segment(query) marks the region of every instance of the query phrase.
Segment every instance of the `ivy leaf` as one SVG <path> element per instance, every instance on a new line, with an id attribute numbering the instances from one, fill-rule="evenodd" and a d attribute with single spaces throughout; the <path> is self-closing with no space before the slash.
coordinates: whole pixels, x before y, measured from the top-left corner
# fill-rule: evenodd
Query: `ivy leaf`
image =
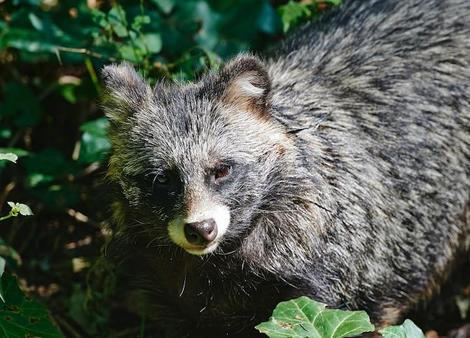
<path id="1" fill-rule="evenodd" d="M 43 305 L 35 301 L 25 297 L 17 285 L 16 278 L 8 274 L 3 274 L 1 278 L 1 286 L 4 303 L 0 305 L 0 330 L 2 333 L 2 337 L 9 338 L 26 337 L 59 338 L 63 337 L 59 330 L 50 318 L 49 313 Z"/>
<path id="2" fill-rule="evenodd" d="M 411 320 L 407 319 L 402 325 L 388 327 L 379 331 L 384 338 L 426 338 L 420 328 L 415 325 Z"/>
<path id="3" fill-rule="evenodd" d="M 16 154 L 10 153 L 0 153 L 0 160 L 6 160 L 10 161 L 14 163 L 16 163 L 18 156 Z"/>
<path id="4" fill-rule="evenodd" d="M 290 337 L 293 338 L 331 338 L 352 337 L 367 332 L 374 331 L 374 327 L 370 322 L 368 315 L 363 311 L 347 311 L 327 309 L 326 305 L 312 300 L 307 297 L 301 297 L 296 299 L 279 303 L 275 309 L 272 316 L 269 321 L 257 325 L 256 329 L 272 338 Z"/>

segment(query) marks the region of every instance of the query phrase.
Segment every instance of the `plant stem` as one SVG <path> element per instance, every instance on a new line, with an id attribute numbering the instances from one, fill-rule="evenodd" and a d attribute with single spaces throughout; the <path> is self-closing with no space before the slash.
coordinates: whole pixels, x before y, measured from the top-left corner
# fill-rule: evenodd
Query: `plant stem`
<path id="1" fill-rule="evenodd" d="M 0 218 L 0 222 L 8 219 L 14 216 L 12 214 L 8 214 L 8 215 L 1 217 Z"/>

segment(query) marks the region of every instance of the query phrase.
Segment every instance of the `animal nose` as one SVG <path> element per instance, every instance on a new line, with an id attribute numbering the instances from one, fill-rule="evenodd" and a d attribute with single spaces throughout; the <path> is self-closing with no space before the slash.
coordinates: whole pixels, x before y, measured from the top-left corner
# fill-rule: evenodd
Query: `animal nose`
<path id="1" fill-rule="evenodd" d="M 217 234 L 217 225 L 214 219 L 208 219 L 199 222 L 187 223 L 185 224 L 184 229 L 185 236 L 188 242 L 195 245 L 205 245 L 210 243 L 216 238 Z"/>

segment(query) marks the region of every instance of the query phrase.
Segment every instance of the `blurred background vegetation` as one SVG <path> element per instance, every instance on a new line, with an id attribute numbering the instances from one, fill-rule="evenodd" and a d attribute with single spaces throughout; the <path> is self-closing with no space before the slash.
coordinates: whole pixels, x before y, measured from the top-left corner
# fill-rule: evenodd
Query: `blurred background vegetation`
<path id="1" fill-rule="evenodd" d="M 0 0 L 0 153 L 14 153 L 19 157 L 17 165 L 0 160 L 0 216 L 9 214 L 8 200 L 30 205 L 35 216 L 10 218 L 0 224 L 0 256 L 6 258 L 7 270 L 18 276 L 21 289 L 47 305 L 55 321 L 67 337 L 105 336 L 118 337 L 136 336 L 141 329 L 141 321 L 137 317 L 134 324 L 126 320 L 120 320 L 130 305 L 118 296 L 111 302 L 103 282 L 93 280 L 97 274 L 89 274 L 91 268 L 106 270 L 96 263 L 107 235 L 106 224 L 109 213 L 109 199 L 103 182 L 106 169 L 106 155 L 110 147 L 106 134 L 107 123 L 99 106 L 99 96 L 101 91 L 100 70 L 105 64 L 126 60 L 137 65 L 144 76 L 154 80 L 164 77 L 174 80 L 192 80 L 207 68 L 216 68 L 224 60 L 243 50 L 261 51 L 278 41 L 286 31 L 307 18 L 314 16 L 336 1 L 232 0 L 153 0 L 140 1 L 67 0 Z M 93 283 L 100 284 L 102 290 L 89 288 Z M 5 324 L 1 316 L 0 329 Z"/>
<path id="2" fill-rule="evenodd" d="M 7 270 L 17 275 L 22 290 L 38 299 L 47 306 L 55 322 L 67 337 L 135 337 L 143 334 L 145 326 L 140 318 L 133 316 L 128 309 L 137 306 L 120 295 L 109 296 L 114 283 L 99 260 L 101 247 L 109 234 L 106 229 L 110 203 L 104 179 L 106 168 L 106 155 L 110 147 L 106 134 L 107 122 L 99 105 L 99 96 L 102 89 L 99 76 L 102 65 L 126 60 L 137 65 L 144 76 L 153 81 L 163 77 L 173 80 L 192 80 L 206 69 L 216 68 L 226 59 L 244 50 L 259 52 L 267 49 L 282 39 L 285 33 L 302 22 L 317 15 L 340 0 L 300 0 L 155 0 L 127 1 L 95 0 L 0 0 L 0 153 L 15 153 L 19 158 L 17 164 L 0 160 L 0 217 L 10 213 L 9 201 L 21 202 L 30 206 L 35 216 L 9 218 L 0 224 L 0 255 L 6 259 Z M 0 315 L 0 329 L 5 325 Z"/>

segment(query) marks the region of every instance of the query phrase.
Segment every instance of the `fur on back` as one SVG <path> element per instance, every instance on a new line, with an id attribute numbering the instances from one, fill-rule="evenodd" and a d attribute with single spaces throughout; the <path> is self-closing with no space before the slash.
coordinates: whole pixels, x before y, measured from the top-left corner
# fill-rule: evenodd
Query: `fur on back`
<path id="1" fill-rule="evenodd" d="M 110 135 L 114 146 L 108 177 L 121 188 L 115 206 L 116 231 L 108 252 L 147 294 L 152 314 L 158 319 L 172 317 L 181 328 L 180 318 L 187 318 L 192 330 L 209 327 L 219 334 L 239 332 L 246 338 L 255 322 L 265 319 L 277 302 L 295 296 L 306 295 L 335 307 L 367 310 L 377 323 L 394 323 L 416 304 L 434 295 L 459 255 L 463 253 L 469 237 L 468 206 L 470 185 L 470 2 L 466 0 L 348 1 L 319 20 L 299 29 L 263 61 L 251 55 L 239 55 L 219 72 L 207 74 L 195 84 L 159 84 L 152 89 L 127 65 L 107 67 L 103 74 L 109 90 L 103 104 L 112 124 Z M 231 213 L 231 222 L 217 250 L 206 256 L 192 256 L 171 242 L 164 224 L 187 207 L 201 201 L 227 206 Z M 211 190 L 204 184 L 204 170 L 222 157 L 234 161 L 234 182 L 224 190 Z M 176 168 L 181 185 L 168 199 L 155 200 L 146 177 L 157 174 L 161 167 Z"/>

